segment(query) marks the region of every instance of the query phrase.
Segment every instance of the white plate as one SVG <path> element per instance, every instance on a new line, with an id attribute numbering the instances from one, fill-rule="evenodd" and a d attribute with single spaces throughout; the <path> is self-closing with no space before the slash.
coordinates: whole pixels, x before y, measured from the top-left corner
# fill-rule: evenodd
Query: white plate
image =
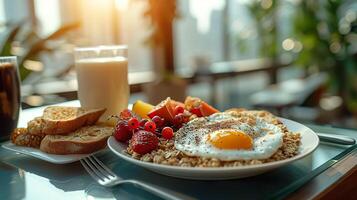
<path id="1" fill-rule="evenodd" d="M 108 147 L 117 155 L 123 159 L 132 163 L 138 165 L 155 172 L 169 176 L 188 179 L 203 180 L 219 180 L 241 178 L 253 176 L 266 172 L 290 163 L 294 161 L 298 160 L 312 153 L 317 147 L 319 143 L 319 139 L 316 133 L 307 127 L 299 123 L 295 122 L 291 120 L 280 118 L 280 119 L 287 127 L 290 131 L 295 132 L 299 132 L 301 135 L 301 144 L 298 155 L 294 157 L 284 160 L 262 164 L 248 166 L 232 167 L 221 168 L 185 167 L 180 167 L 157 164 L 142 161 L 134 159 L 129 155 L 122 151 L 126 149 L 127 145 L 123 143 L 117 142 L 113 136 L 108 139 Z"/>
<path id="2" fill-rule="evenodd" d="M 41 150 L 33 148 L 27 147 L 17 146 L 12 143 L 9 141 L 2 145 L 3 148 L 20 153 L 34 157 L 42 160 L 56 164 L 63 164 L 75 162 L 90 155 L 92 154 L 77 154 L 63 155 L 49 154 L 41 151 Z"/>

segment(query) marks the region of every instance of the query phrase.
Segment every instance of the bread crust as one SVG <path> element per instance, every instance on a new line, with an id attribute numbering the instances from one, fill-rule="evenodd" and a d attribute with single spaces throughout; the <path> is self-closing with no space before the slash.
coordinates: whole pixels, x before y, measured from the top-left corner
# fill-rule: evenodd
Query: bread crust
<path id="1" fill-rule="evenodd" d="M 40 146 L 41 141 L 44 137 L 45 136 L 28 134 L 28 132 L 26 128 L 16 128 L 11 135 L 11 140 L 15 145 L 22 146 L 37 148 L 41 147 Z"/>
<path id="2" fill-rule="evenodd" d="M 45 109 L 43 117 L 38 117 L 28 123 L 28 130 L 29 134 L 36 135 L 61 135 L 70 133 L 76 130 L 81 127 L 95 124 L 103 113 L 107 110 L 105 109 L 96 109 L 85 111 L 77 116 L 74 117 L 69 115 L 69 119 L 52 119 L 48 116 L 45 116 L 46 110 L 48 113 L 50 109 L 67 109 L 64 107 L 49 107 Z"/>
<path id="3" fill-rule="evenodd" d="M 53 141 L 46 136 L 42 141 L 40 146 L 40 150 L 47 153 L 54 154 L 64 155 L 71 154 L 88 154 L 97 151 L 106 147 L 106 142 L 107 138 L 103 138 L 100 140 L 93 142 L 89 144 L 87 143 L 83 143 L 67 141 Z"/>
<path id="4" fill-rule="evenodd" d="M 106 147 L 107 139 L 113 132 L 113 127 L 107 127 L 91 126 L 89 127 L 84 127 L 66 136 L 50 135 L 46 135 L 43 139 L 40 146 L 40 150 L 52 154 L 58 154 L 62 155 L 71 154 L 86 154 L 95 152 Z M 90 139 L 74 139 L 73 140 L 74 136 L 80 138 L 80 135 L 89 135 Z M 96 133 L 99 128 L 101 133 Z"/>

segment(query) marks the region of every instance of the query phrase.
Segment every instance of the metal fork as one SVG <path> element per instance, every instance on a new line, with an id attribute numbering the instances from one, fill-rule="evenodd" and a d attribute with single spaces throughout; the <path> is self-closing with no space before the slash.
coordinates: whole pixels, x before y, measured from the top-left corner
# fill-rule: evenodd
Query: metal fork
<path id="1" fill-rule="evenodd" d="M 128 183 L 138 186 L 143 189 L 147 191 L 157 195 L 165 199 L 174 200 L 181 200 L 181 198 L 172 195 L 168 193 L 161 191 L 164 189 L 156 187 L 140 181 L 131 179 L 132 180 L 126 180 L 122 179 L 119 177 L 106 166 L 98 159 L 94 156 L 90 156 L 80 160 L 80 161 L 82 165 L 85 169 L 91 176 L 94 179 L 101 185 L 105 186 L 106 187 L 111 187 L 117 185 Z"/>

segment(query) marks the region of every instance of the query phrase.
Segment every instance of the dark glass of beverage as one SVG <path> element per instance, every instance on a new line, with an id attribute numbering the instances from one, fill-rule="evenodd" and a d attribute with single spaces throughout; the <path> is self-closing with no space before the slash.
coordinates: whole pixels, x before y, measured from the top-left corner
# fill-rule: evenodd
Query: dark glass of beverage
<path id="1" fill-rule="evenodd" d="M 20 103 L 20 82 L 17 68 L 18 68 L 16 59 L 15 55 L 11 57 L 0 57 L 0 141 L 8 140 L 12 131 L 16 128 L 18 121 L 21 101 Z"/>

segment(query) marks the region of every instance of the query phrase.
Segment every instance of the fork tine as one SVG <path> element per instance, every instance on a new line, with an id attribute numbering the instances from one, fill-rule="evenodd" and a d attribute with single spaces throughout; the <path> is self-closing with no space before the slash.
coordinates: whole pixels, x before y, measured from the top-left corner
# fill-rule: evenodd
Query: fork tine
<path id="1" fill-rule="evenodd" d="M 116 177 L 118 176 L 104 164 L 98 159 L 94 156 L 90 156 L 90 158 L 93 158 L 98 164 L 100 166 L 105 170 L 107 170 L 105 171 L 111 175 L 111 176 Z"/>
<path id="2" fill-rule="evenodd" d="M 98 159 L 94 156 L 90 156 L 81 160 L 80 161 L 86 170 L 99 184 L 104 186 L 109 187 L 120 184 L 129 183 L 131 183 L 135 185 L 140 186 L 144 189 L 165 199 L 176 200 L 181 200 L 181 198 L 175 196 L 163 191 L 161 191 L 161 189 L 136 180 L 122 180 L 117 176 Z M 109 177 L 104 175 L 104 173 L 109 174 Z M 114 176 L 112 175 L 110 174 L 114 174 Z"/>
<path id="3" fill-rule="evenodd" d="M 91 162 L 100 172 L 102 174 L 107 178 L 114 178 L 117 176 L 113 175 L 112 174 L 114 173 L 110 173 L 108 168 L 105 169 L 103 166 L 105 165 L 102 163 L 97 159 L 95 161 L 94 156 L 90 156 L 86 158 L 91 161 Z"/>
<path id="4" fill-rule="evenodd" d="M 94 173 L 93 171 L 87 164 L 84 160 L 80 160 L 80 161 L 82 165 L 85 169 L 90 175 L 91 177 L 97 181 L 97 182 L 102 181 L 101 177 Z"/>
<path id="5" fill-rule="evenodd" d="M 99 169 L 98 171 L 94 165 L 93 165 L 91 161 L 86 158 L 83 159 L 87 166 L 90 168 L 91 172 L 95 174 L 99 179 L 104 181 L 106 178 L 107 177 L 103 174 L 99 172 Z"/>

